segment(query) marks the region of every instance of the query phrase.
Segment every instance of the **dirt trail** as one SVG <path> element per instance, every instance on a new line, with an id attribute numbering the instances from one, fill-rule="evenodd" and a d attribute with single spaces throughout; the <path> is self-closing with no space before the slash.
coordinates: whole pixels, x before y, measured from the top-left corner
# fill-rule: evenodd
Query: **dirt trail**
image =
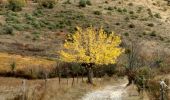
<path id="1" fill-rule="evenodd" d="M 102 89 L 94 91 L 91 92 L 85 95 L 81 100 L 138 100 L 139 98 L 139 96 L 135 93 L 137 93 L 136 90 L 133 90 L 129 91 L 129 88 L 126 88 L 126 85 L 128 81 L 126 80 L 128 79 L 122 79 L 121 81 L 116 84 L 107 86 Z M 133 96 L 130 96 L 131 92 Z"/>

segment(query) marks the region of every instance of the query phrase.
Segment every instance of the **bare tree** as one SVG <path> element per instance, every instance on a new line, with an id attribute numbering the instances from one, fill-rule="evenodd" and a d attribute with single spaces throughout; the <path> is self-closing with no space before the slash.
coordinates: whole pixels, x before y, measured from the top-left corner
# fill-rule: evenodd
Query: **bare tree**
<path id="1" fill-rule="evenodd" d="M 126 74 L 128 77 L 129 82 L 128 85 L 132 84 L 132 83 L 135 79 L 137 69 L 142 66 L 144 66 L 144 60 L 141 58 L 140 53 L 140 43 L 135 41 L 131 42 L 131 44 L 127 45 L 126 46 L 127 50 L 126 48 L 127 62 L 127 63 L 125 67 L 126 67 Z"/>

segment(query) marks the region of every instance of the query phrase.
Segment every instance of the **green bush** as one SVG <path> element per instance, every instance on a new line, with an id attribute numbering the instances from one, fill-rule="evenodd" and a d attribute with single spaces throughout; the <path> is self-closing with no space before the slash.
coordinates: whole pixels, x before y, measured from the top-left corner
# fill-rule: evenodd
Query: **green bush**
<path id="1" fill-rule="evenodd" d="M 13 30 L 14 31 L 13 29 L 14 28 L 8 25 L 3 28 L 3 33 L 6 34 L 13 35 L 14 34 Z"/>
<path id="2" fill-rule="evenodd" d="M 148 23 L 147 26 L 154 27 L 154 24 L 152 23 Z"/>
<path id="3" fill-rule="evenodd" d="M 127 9 L 125 8 L 124 7 L 123 12 L 127 12 Z"/>
<path id="4" fill-rule="evenodd" d="M 113 7 L 110 6 L 106 9 L 109 10 L 113 10 Z"/>
<path id="5" fill-rule="evenodd" d="M 134 11 L 130 11 L 129 14 L 134 14 Z"/>
<path id="6" fill-rule="evenodd" d="M 130 24 L 129 27 L 130 28 L 135 28 L 135 25 L 134 24 Z"/>
<path id="7" fill-rule="evenodd" d="M 92 5 L 91 1 L 89 0 L 87 0 L 86 3 L 88 5 Z"/>
<path id="8" fill-rule="evenodd" d="M 99 11 L 94 11 L 94 14 L 96 15 L 100 15 L 103 14 Z"/>
<path id="9" fill-rule="evenodd" d="M 24 0 L 8 0 L 9 3 L 8 6 L 9 9 L 16 12 L 17 11 L 21 11 L 22 10 L 22 6 L 23 8 L 26 4 L 26 1 Z"/>
<path id="10" fill-rule="evenodd" d="M 51 9 L 54 8 L 55 4 L 56 6 L 56 0 L 40 0 L 36 1 L 38 2 L 40 7 Z"/>
<path id="11" fill-rule="evenodd" d="M 14 62 L 10 64 L 10 68 L 13 73 L 16 68 L 16 62 Z"/>
<path id="12" fill-rule="evenodd" d="M 86 7 L 87 3 L 87 1 L 85 0 L 80 0 L 79 2 L 79 6 L 82 7 Z"/>
<path id="13" fill-rule="evenodd" d="M 154 16 L 157 18 L 161 19 L 162 18 L 160 14 L 158 13 L 157 12 Z"/>
<path id="14" fill-rule="evenodd" d="M 127 33 L 124 33 L 125 36 L 129 36 L 129 33 L 125 32 Z"/>
<path id="15" fill-rule="evenodd" d="M 121 13 L 123 12 L 121 8 L 118 8 L 117 11 Z"/>
<path id="16" fill-rule="evenodd" d="M 149 36 L 156 37 L 156 31 L 152 31 L 150 34 L 151 35 Z"/>

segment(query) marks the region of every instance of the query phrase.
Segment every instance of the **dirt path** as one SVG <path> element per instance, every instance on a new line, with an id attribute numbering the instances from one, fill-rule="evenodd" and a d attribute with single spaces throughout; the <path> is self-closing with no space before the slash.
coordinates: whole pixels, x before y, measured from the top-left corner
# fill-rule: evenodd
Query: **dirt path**
<path id="1" fill-rule="evenodd" d="M 84 96 L 81 100 L 138 100 L 139 98 L 138 94 L 137 96 L 137 92 L 134 87 L 133 91 L 132 88 L 129 92 L 129 88 L 126 87 L 127 81 L 128 83 L 127 79 L 121 79 L 123 80 L 119 80 L 121 81 L 117 83 L 116 84 L 107 86 L 102 89 L 94 91 L 91 92 L 85 95 Z"/>

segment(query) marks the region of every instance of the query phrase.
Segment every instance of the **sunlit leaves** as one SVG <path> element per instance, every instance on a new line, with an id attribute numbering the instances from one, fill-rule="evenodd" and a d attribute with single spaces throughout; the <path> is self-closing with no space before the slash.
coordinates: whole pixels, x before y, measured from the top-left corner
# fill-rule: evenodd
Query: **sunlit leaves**
<path id="1" fill-rule="evenodd" d="M 77 31 L 72 35 L 69 35 L 63 46 L 65 48 L 61 51 L 60 52 L 61 60 L 68 62 L 88 63 L 101 64 L 112 64 L 116 63 L 117 58 L 122 54 L 124 50 L 120 47 L 119 46 L 121 42 L 121 37 L 112 32 L 111 34 L 107 34 L 101 27 L 99 30 L 97 30 L 92 27 L 86 28 L 85 30 L 81 29 L 83 28 L 77 27 Z"/>

